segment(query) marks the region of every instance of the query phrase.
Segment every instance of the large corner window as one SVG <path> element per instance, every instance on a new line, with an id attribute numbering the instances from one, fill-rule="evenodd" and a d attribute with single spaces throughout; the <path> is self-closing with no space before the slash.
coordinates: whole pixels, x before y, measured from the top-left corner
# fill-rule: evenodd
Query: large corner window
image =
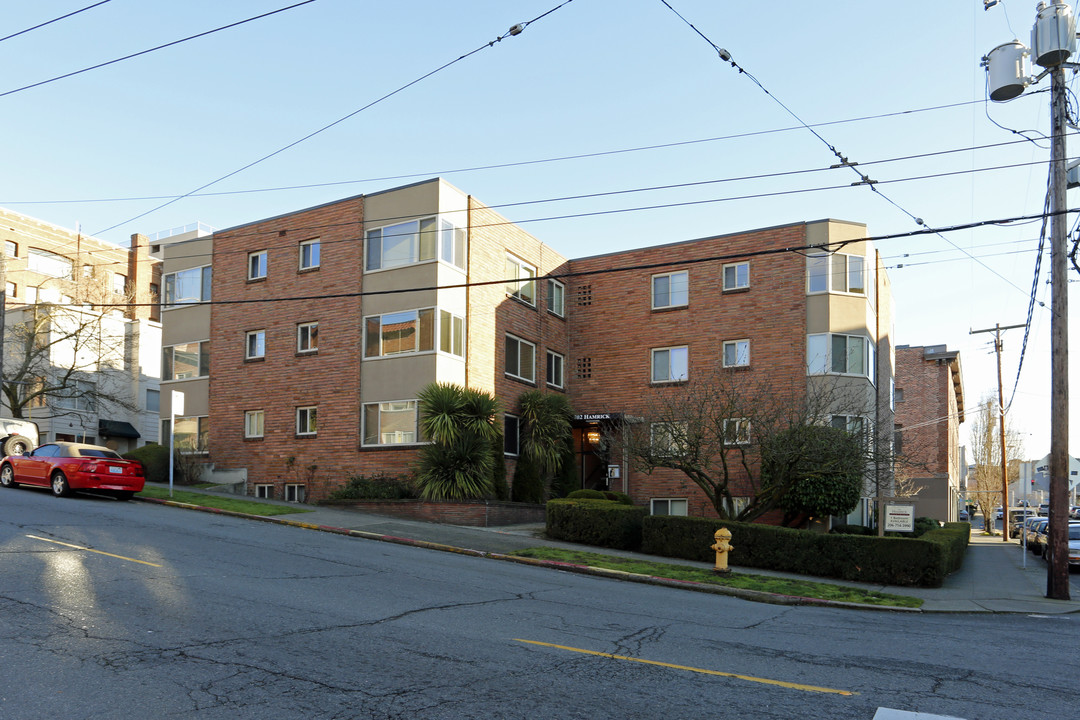
<path id="1" fill-rule="evenodd" d="M 807 293 L 848 293 L 865 295 L 867 291 L 867 275 L 864 256 L 839 253 L 816 253 L 807 256 Z"/>
<path id="2" fill-rule="evenodd" d="M 808 335 L 807 348 L 807 370 L 810 375 L 836 374 L 862 376 L 874 381 L 874 371 L 875 363 L 873 343 L 866 337 L 859 335 L 825 334 Z"/>
<path id="3" fill-rule="evenodd" d="M 435 314 L 433 309 L 421 309 L 368 317 L 365 322 L 365 357 L 378 357 L 434 350 L 435 322 Z"/>
<path id="4" fill-rule="evenodd" d="M 173 437 L 174 446 L 178 452 L 191 453 L 205 453 L 209 451 L 209 433 L 210 425 L 208 416 L 183 416 L 175 418 L 175 433 Z M 161 438 L 168 438 L 171 430 L 169 418 L 161 421 Z"/>
<path id="5" fill-rule="evenodd" d="M 211 301 L 212 269 L 209 265 L 167 274 L 164 276 L 165 294 L 163 306 L 166 308 L 178 305 Z"/>
<path id="6" fill-rule="evenodd" d="M 42 274 L 58 278 L 71 279 L 73 264 L 71 260 L 61 255 L 46 250 L 30 247 L 27 258 L 27 269 Z"/>
<path id="7" fill-rule="evenodd" d="M 467 247 L 465 230 L 456 226 L 445 218 L 428 217 L 369 230 L 366 234 L 366 249 L 365 270 L 372 271 L 392 268 L 438 259 L 461 269 L 465 268 Z"/>
<path id="8" fill-rule="evenodd" d="M 162 364 L 162 380 L 182 380 L 208 376 L 210 363 L 209 342 L 205 341 L 175 345 L 163 348 Z"/>
<path id="9" fill-rule="evenodd" d="M 513 256 L 508 255 L 505 263 L 507 281 L 506 294 L 534 307 L 536 303 L 536 268 Z"/>
<path id="10" fill-rule="evenodd" d="M 363 406 L 364 439 L 363 444 L 367 446 L 409 444 L 419 442 L 417 401 L 413 400 L 387 402 L 369 403 Z"/>

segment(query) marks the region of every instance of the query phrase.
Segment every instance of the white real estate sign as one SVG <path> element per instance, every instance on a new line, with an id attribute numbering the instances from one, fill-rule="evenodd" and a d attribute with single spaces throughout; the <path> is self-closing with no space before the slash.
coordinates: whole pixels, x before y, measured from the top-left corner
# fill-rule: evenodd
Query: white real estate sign
<path id="1" fill-rule="evenodd" d="M 887 532 L 914 532 L 914 505 L 910 503 L 887 503 L 885 507 L 885 525 L 884 530 Z"/>

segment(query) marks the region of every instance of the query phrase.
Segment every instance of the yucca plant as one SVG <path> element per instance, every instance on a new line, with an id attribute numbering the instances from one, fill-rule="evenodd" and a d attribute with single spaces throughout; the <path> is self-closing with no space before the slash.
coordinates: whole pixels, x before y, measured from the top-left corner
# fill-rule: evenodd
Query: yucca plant
<path id="1" fill-rule="evenodd" d="M 431 444 L 422 448 L 417 469 L 417 480 L 423 499 L 465 499 L 489 496 L 494 492 L 492 481 L 496 460 L 492 444 L 501 436 L 495 419 L 500 409 L 497 400 L 488 393 L 454 384 L 430 384 L 418 393 L 422 432 Z"/>
<path id="2" fill-rule="evenodd" d="M 573 411 L 565 395 L 534 390 L 522 394 L 519 399 L 521 426 L 521 461 L 534 467 L 545 488 L 549 488 L 553 477 L 567 460 L 567 446 L 572 434 Z"/>

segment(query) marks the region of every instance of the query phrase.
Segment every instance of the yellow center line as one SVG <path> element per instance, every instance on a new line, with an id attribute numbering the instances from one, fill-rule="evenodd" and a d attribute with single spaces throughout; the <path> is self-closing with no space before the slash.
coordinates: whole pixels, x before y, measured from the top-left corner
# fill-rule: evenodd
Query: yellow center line
<path id="1" fill-rule="evenodd" d="M 162 565 L 123 556 L 101 551 L 86 547 L 36 536 L 27 534 L 26 537 L 71 548 L 99 554 L 123 560 L 155 567 L 162 567 Z"/>
<path id="2" fill-rule="evenodd" d="M 769 679 L 720 671 L 705 669 L 606 653 L 537 641 L 514 638 L 519 642 L 596 656 L 676 669 L 717 676 L 727 677 L 810 692 L 837 694 L 847 696 L 858 695 L 856 692 Z"/>

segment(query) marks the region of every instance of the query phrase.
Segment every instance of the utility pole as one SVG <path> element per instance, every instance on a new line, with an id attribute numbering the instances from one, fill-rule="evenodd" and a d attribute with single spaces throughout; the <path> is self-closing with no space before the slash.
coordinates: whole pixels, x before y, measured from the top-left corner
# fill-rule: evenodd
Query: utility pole
<path id="1" fill-rule="evenodd" d="M 1080 69 L 1080 65 L 1068 61 L 1074 56 L 1077 44 L 1076 19 L 1070 6 L 1063 0 L 1038 3 L 1036 21 L 1032 29 L 1032 49 L 1025 47 L 1017 40 L 998 46 L 983 59 L 988 71 L 990 98 L 996 102 L 1011 100 L 1047 75 L 1051 78 L 1051 344 L 1051 443 L 1049 467 L 1049 510 L 1047 598 L 1070 600 L 1067 546 L 1069 454 L 1068 449 L 1069 411 L 1068 370 L 1068 277 L 1066 179 L 1066 101 L 1065 68 Z M 1029 77 L 1029 57 L 1044 70 L 1038 76 Z"/>
<path id="2" fill-rule="evenodd" d="M 1000 433 L 1000 443 L 1002 498 L 1003 528 L 1002 538 L 1004 542 L 1009 542 L 1009 506 L 1006 444 L 1005 423 L 1005 408 L 1003 400 L 1003 391 L 1001 361 L 1001 354 L 1003 347 L 1001 336 L 1002 330 L 1013 329 L 1025 327 L 1024 324 L 1003 327 L 996 323 L 995 328 L 980 330 L 970 330 L 969 334 L 992 332 L 996 333 L 994 342 L 997 364 L 998 398 Z"/>

